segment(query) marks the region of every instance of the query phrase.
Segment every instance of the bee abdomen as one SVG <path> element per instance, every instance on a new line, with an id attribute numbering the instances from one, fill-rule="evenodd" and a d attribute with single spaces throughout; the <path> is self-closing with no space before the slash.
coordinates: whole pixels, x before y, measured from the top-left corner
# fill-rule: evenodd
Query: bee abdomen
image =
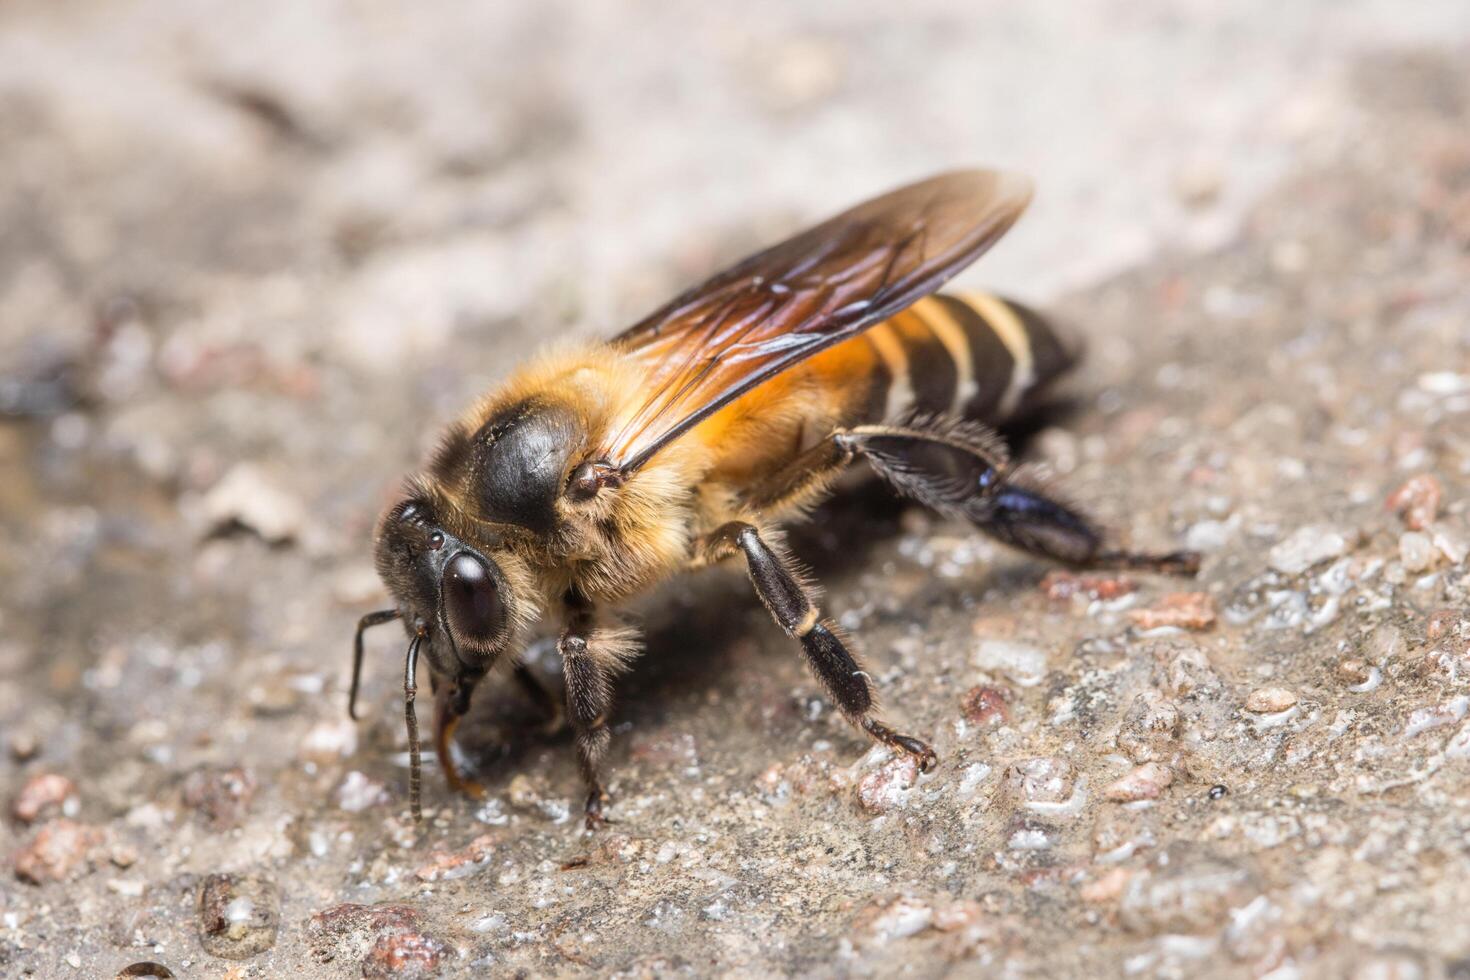
<path id="1" fill-rule="evenodd" d="M 883 363 L 888 382 L 882 406 L 874 406 L 886 420 L 914 412 L 955 415 L 994 423 L 1015 415 L 1037 391 L 1067 369 L 1076 358 L 1044 318 L 1023 305 L 982 293 L 929 296 L 866 333 Z"/>

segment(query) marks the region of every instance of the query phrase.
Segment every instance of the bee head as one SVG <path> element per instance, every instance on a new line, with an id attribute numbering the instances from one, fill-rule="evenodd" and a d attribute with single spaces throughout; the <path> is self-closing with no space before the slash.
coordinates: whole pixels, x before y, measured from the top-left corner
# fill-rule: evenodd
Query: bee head
<path id="1" fill-rule="evenodd" d="M 429 644 L 429 659 L 436 672 L 453 676 L 462 672 L 483 673 L 509 645 L 513 637 L 518 600 L 494 551 L 469 544 L 442 525 L 432 504 L 418 497 L 410 497 L 387 512 L 378 526 L 375 555 L 376 566 L 411 631 L 422 630 L 435 641 Z"/>

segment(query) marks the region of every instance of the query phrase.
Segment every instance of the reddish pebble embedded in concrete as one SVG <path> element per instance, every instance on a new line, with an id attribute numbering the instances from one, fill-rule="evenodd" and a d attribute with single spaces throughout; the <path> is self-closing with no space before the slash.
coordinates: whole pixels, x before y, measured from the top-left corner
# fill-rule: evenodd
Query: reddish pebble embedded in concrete
<path id="1" fill-rule="evenodd" d="M 391 931 L 379 936 L 362 964 L 362 975 L 366 978 L 409 978 L 430 976 L 436 974 L 446 947 L 442 942 L 418 932 L 408 931 Z"/>
<path id="2" fill-rule="evenodd" d="M 498 841 L 496 835 L 486 834 L 473 839 L 465 848 L 455 852 L 435 851 L 428 855 L 428 860 L 413 873 L 422 881 L 459 878 L 468 875 L 488 861 Z"/>
<path id="3" fill-rule="evenodd" d="M 1213 600 L 1207 593 L 1199 592 L 1167 594 L 1150 608 L 1129 611 L 1129 617 L 1140 629 L 1149 630 L 1164 627 L 1173 627 L 1191 630 L 1203 630 L 1212 627 L 1216 620 L 1216 612 Z"/>
<path id="4" fill-rule="evenodd" d="M 101 837 L 96 829 L 62 817 L 41 827 L 29 845 L 17 852 L 13 860 L 16 875 L 23 880 L 35 884 L 66 879 L 84 862 L 87 852 Z"/>
<path id="5" fill-rule="evenodd" d="M 1098 904 L 1114 902 L 1120 898 L 1128 882 L 1136 872 L 1132 870 L 1119 867 L 1113 867 L 1079 889 L 1079 898 L 1090 904 Z"/>
<path id="6" fill-rule="evenodd" d="M 183 802 L 200 814 L 214 830 L 224 830 L 237 826 L 242 822 L 254 798 L 258 785 L 253 773 L 241 767 L 233 767 L 226 769 L 202 769 L 191 773 L 183 784 Z"/>
<path id="7" fill-rule="evenodd" d="M 12 806 L 12 814 L 23 823 L 33 823 L 48 809 L 61 808 L 67 799 L 75 794 L 76 788 L 72 781 L 64 776 L 52 773 L 38 773 L 29 779 L 16 797 Z"/>
<path id="8" fill-rule="evenodd" d="M 1044 577 L 1040 587 L 1048 598 L 1059 601 L 1066 601 L 1080 595 L 1095 600 L 1112 600 L 1136 591 L 1136 584 L 1128 577 L 1102 574 L 1080 574 L 1064 570 L 1053 570 Z"/>
<path id="9" fill-rule="evenodd" d="M 1261 714 L 1274 714 L 1288 710 L 1298 703 L 1298 695 L 1291 690 L 1277 687 L 1267 687 L 1250 692 L 1245 702 L 1245 709 L 1250 712 Z"/>
<path id="10" fill-rule="evenodd" d="M 1009 693 L 1003 688 L 987 685 L 979 685 L 966 692 L 961 703 L 962 712 L 967 721 L 977 726 L 986 726 L 1005 723 L 1009 716 L 1008 709 Z"/>
<path id="11" fill-rule="evenodd" d="M 1410 530 L 1421 531 L 1429 527 L 1438 515 L 1443 495 L 1443 487 L 1433 474 L 1421 473 L 1410 478 L 1389 496 L 1386 502 L 1386 507 L 1399 515 Z"/>

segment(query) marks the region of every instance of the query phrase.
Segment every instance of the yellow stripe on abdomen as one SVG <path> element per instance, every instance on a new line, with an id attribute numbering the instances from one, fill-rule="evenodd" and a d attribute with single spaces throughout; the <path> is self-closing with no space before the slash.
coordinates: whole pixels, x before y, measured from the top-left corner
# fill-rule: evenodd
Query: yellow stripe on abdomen
<path id="1" fill-rule="evenodd" d="M 1018 312 L 1005 301 L 986 293 L 972 292 L 956 297 L 975 311 L 1000 340 L 1010 354 L 1013 365 L 1008 383 L 995 408 L 1002 417 L 1010 415 L 1019 406 L 1022 396 L 1037 381 L 1031 341 L 1026 326 Z"/>
<path id="2" fill-rule="evenodd" d="M 847 423 L 897 421 L 910 414 L 946 414 L 998 424 L 1024 407 L 1030 395 L 1072 363 L 1073 356 L 1044 319 L 1024 306 L 982 292 L 959 295 L 936 294 L 926 298 L 858 336 L 833 348 L 834 356 L 850 344 L 865 346 L 862 363 L 869 364 L 872 382 L 846 381 L 855 393 L 841 414 Z"/>
<path id="3" fill-rule="evenodd" d="M 886 321 L 869 329 L 863 336 L 873 345 L 886 368 L 889 376 L 887 396 L 885 402 L 884 419 L 893 419 L 909 409 L 914 402 L 914 393 L 910 380 L 908 358 L 902 342 L 890 321 Z"/>
<path id="4" fill-rule="evenodd" d="M 954 393 L 949 410 L 951 414 L 960 415 L 978 393 L 970 343 L 961 324 L 951 313 L 944 302 L 938 298 L 928 297 L 914 304 L 911 310 L 928 328 L 943 347 L 953 364 L 955 371 Z"/>

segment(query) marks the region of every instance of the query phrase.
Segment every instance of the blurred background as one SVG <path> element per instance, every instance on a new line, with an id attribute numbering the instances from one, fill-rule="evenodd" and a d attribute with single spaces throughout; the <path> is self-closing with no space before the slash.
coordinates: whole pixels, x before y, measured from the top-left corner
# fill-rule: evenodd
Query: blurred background
<path id="1" fill-rule="evenodd" d="M 1388 601 L 1409 646 L 1424 641 L 1423 613 L 1458 603 L 1454 544 L 1466 463 L 1465 247 L 1470 240 L 1470 5 L 1461 0 L 1078 0 L 1066 3 L 437 3 L 11 0 L 0 6 L 0 730 L 0 795 L 19 802 L 0 835 L 18 870 L 0 885 L 0 972 L 109 976 L 131 960 L 162 959 L 183 975 L 234 976 L 402 970 L 378 920 L 321 918 L 344 903 L 402 902 L 438 968 L 704 970 L 735 967 L 782 972 L 834 955 L 1009 958 L 1065 972 L 1078 928 L 1112 958 L 1164 971 L 1182 953 L 1157 936 L 1220 931 L 1171 919 L 1144 893 L 1125 939 L 1074 897 L 1036 899 L 1037 879 L 978 855 L 1003 851 L 1014 828 L 994 813 L 934 844 L 908 817 L 877 829 L 826 797 L 759 820 L 743 798 L 780 746 L 849 766 L 865 749 L 822 715 L 815 688 L 751 602 L 734 613 L 727 670 L 683 679 L 677 651 L 706 641 L 671 626 L 649 681 L 628 696 L 632 748 L 616 751 L 629 823 L 590 896 L 637 905 L 637 927 L 569 899 L 554 868 L 584 850 L 565 814 L 577 791 L 566 739 L 524 744 L 493 770 L 485 809 L 439 794 L 440 821 L 418 838 L 403 820 L 396 635 L 369 657 L 375 720 L 355 728 L 341 718 L 350 623 L 384 599 L 369 562 L 371 523 L 445 421 L 547 338 L 611 333 L 723 263 L 856 201 L 934 171 L 979 164 L 1023 170 L 1039 185 L 1032 212 L 963 280 L 1062 311 L 1092 338 L 1083 421 L 1042 434 L 1047 459 L 1141 539 L 1213 543 L 1223 554 L 1201 585 L 1224 605 L 1277 539 L 1330 518 L 1351 542 L 1385 533 L 1382 498 L 1419 469 L 1438 473 L 1451 522 L 1438 593 Z M 879 609 L 868 646 L 880 666 L 913 660 L 915 629 L 961 636 L 888 699 L 933 728 L 972 682 L 964 643 L 981 596 L 1000 602 L 988 628 L 1023 632 L 1051 606 L 1032 589 L 1042 570 L 993 549 L 949 554 L 969 588 L 911 600 L 913 623 L 883 612 L 883 589 L 921 546 L 904 536 L 869 569 L 837 566 L 829 577 L 857 621 Z M 1055 901 L 1031 932 L 999 925 L 969 945 L 878 950 L 917 919 L 862 903 L 898 887 L 968 901 L 996 893 L 995 921 Z M 833 847 L 897 848 L 896 870 L 865 850 L 864 877 L 786 887 L 739 855 L 757 829 L 799 854 L 813 822 L 836 827 Z M 1301 871 L 1226 868 L 1245 905 L 1269 892 L 1282 939 L 1231 948 L 1237 967 L 1268 973 L 1347 933 L 1287 933 L 1319 910 L 1280 899 Z M 1356 941 L 1367 957 L 1401 941 L 1431 974 L 1456 949 L 1424 938 L 1432 911 L 1464 908 L 1444 891 Z M 246 894 L 265 921 L 212 930 L 203 891 L 211 875 L 236 875 L 209 899 Z M 1367 630 L 1343 625 L 1328 643 L 1279 650 L 1281 670 L 1320 671 Z M 985 771 L 1058 750 L 1043 730 L 996 750 Z M 712 800 L 729 810 L 723 830 L 658 837 Z M 1042 724 L 1056 706 L 1015 688 L 1017 723 Z M 625 845 L 682 878 L 629 880 Z M 514 837 L 495 861 L 462 850 L 482 832 Z M 1248 767 L 1225 757 L 1198 768 L 1207 785 Z M 438 859 L 480 876 L 436 887 Z M 751 928 L 775 937 L 767 950 L 738 952 Z M 660 783 L 700 764 L 715 782 Z M 730 895 L 780 894 L 782 914 Z M 490 730 L 477 751 L 488 761 L 509 735 Z M 1379 549 L 1387 562 L 1405 560 L 1396 531 Z M 1242 658 L 1242 698 L 1263 677 Z M 1433 845 L 1464 852 L 1449 824 Z M 1071 618 L 1076 643 L 1101 628 Z M 1291 411 L 1250 414 L 1277 396 Z M 694 617 L 698 592 L 671 601 Z"/>

